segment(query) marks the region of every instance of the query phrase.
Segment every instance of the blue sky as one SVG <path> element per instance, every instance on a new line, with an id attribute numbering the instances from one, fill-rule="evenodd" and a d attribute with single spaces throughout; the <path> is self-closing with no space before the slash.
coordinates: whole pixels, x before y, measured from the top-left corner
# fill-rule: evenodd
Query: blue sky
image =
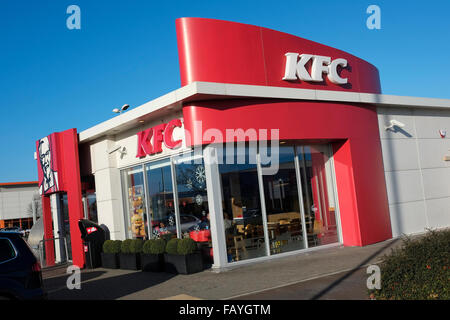
<path id="1" fill-rule="evenodd" d="M 37 165 L 33 157 L 36 140 L 51 133 L 74 127 L 81 131 L 114 116 L 111 110 L 126 103 L 136 107 L 180 86 L 175 27 L 175 19 L 181 17 L 203 17 L 221 19 L 257 25 L 289 33 L 346 51 L 372 63 L 379 68 L 383 93 L 388 94 L 444 98 L 450 98 L 449 64 L 450 40 L 450 1 L 362 1 L 354 0 L 332 1 L 250 1 L 244 0 L 210 1 L 156 1 L 44 0 L 1 0 L 0 5 L 0 106 L 2 113 L 0 120 L 0 133 L 5 143 L 0 160 L 0 182 L 37 180 Z M 366 8 L 373 3 L 381 8 L 381 30 L 369 30 L 366 26 Z M 67 6 L 75 4 L 81 8 L 81 30 L 70 30 L 66 28 Z"/>

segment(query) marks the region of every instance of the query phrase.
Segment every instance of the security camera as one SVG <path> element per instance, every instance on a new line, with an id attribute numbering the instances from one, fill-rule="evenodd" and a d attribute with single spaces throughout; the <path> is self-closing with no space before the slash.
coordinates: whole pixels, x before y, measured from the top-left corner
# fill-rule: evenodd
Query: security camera
<path id="1" fill-rule="evenodd" d="M 400 127 L 401 128 L 405 127 L 405 124 L 396 120 L 392 120 L 390 121 L 391 125 Z"/>
<path id="2" fill-rule="evenodd" d="M 393 129 L 395 130 L 394 126 L 395 127 L 401 128 L 405 127 L 405 124 L 399 121 L 395 120 L 390 120 L 390 125 L 386 127 L 385 126 L 385 130 L 389 130 Z"/>

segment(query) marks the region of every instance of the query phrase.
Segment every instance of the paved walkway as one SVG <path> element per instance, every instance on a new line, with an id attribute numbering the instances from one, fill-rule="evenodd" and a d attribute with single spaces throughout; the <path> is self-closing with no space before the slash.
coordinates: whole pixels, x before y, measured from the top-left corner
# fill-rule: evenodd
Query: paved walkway
<path id="1" fill-rule="evenodd" d="M 179 299 L 266 299 L 367 299 L 365 284 L 367 277 L 364 266 L 378 263 L 381 257 L 403 242 L 399 238 L 363 247 L 346 247 L 342 246 L 298 254 L 283 258 L 240 267 L 224 272 L 217 273 L 210 270 L 190 275 L 174 275 L 166 273 L 151 273 L 136 271 L 103 269 L 83 270 L 81 277 L 82 281 L 81 290 L 68 290 L 66 286 L 67 276 L 64 269 L 56 269 L 43 272 L 44 282 L 50 299 Z"/>
<path id="2" fill-rule="evenodd" d="M 366 268 L 364 267 L 350 272 L 347 271 L 327 276 L 323 276 L 289 285 L 261 291 L 260 292 L 243 295 L 233 298 L 233 300 L 315 300 L 319 299 L 332 300 L 358 300 L 367 299 L 367 289 L 366 285 L 367 277 Z"/>

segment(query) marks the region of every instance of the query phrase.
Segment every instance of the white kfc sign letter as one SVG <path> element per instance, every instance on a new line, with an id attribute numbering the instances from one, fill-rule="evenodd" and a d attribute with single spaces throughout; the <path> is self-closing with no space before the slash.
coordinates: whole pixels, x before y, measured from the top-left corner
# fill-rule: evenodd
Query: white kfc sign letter
<path id="1" fill-rule="evenodd" d="M 347 60 L 340 58 L 332 61 L 330 57 L 309 54 L 285 53 L 286 61 L 285 74 L 282 80 L 296 80 L 297 78 L 302 81 L 323 82 L 323 73 L 327 74 L 328 78 L 332 83 L 339 84 L 346 84 L 349 80 L 346 78 L 341 78 L 337 70 L 339 65 L 344 68 L 347 66 Z M 308 73 L 305 66 L 312 59 L 311 74 Z"/>

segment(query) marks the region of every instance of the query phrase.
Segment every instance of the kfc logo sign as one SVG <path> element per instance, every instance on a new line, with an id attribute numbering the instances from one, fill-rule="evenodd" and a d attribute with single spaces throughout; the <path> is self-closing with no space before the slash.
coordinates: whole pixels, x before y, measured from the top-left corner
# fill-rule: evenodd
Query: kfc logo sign
<path id="1" fill-rule="evenodd" d="M 168 124 L 164 123 L 148 129 L 137 133 L 138 139 L 138 146 L 137 153 L 136 157 L 139 158 L 154 154 L 159 153 L 163 151 L 162 147 L 163 141 L 167 148 L 174 149 L 182 145 L 182 140 L 173 140 L 173 132 L 176 127 L 182 128 L 182 123 L 180 119 L 173 119 Z"/>
<path id="2" fill-rule="evenodd" d="M 55 169 L 55 161 L 56 157 L 55 153 L 55 139 L 54 135 L 50 135 L 39 140 L 37 145 L 38 155 L 39 159 L 40 171 L 38 171 L 40 181 L 39 182 L 39 191 L 40 195 L 59 191 L 59 184 L 58 173 Z"/>
<path id="3" fill-rule="evenodd" d="M 341 58 L 333 60 L 329 57 L 309 54 L 286 53 L 286 63 L 285 74 L 282 80 L 297 80 L 297 78 L 302 81 L 321 82 L 323 81 L 323 73 L 327 74 L 328 79 L 333 83 L 338 84 L 346 84 L 349 80 L 346 78 L 341 78 L 338 72 L 338 67 L 345 68 L 347 65 L 347 60 Z M 312 61 L 311 68 L 311 74 L 306 70 L 306 66 L 310 60 Z"/>

